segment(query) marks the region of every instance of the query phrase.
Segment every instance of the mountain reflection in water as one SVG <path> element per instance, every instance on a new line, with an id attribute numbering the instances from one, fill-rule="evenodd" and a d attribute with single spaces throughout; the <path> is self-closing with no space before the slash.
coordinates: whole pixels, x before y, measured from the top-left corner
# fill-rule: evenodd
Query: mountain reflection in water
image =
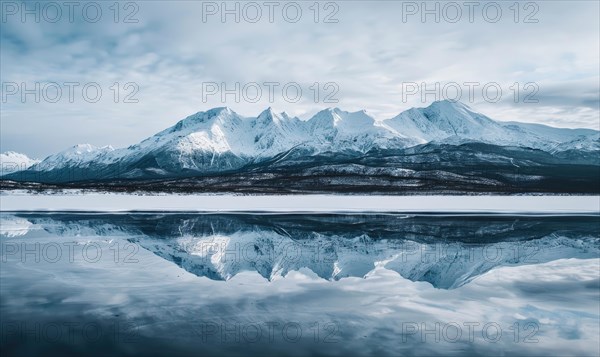
<path id="1" fill-rule="evenodd" d="M 0 238 L 2 257 L 0 301 L 3 355 L 65 355 L 95 354 L 146 355 L 287 355 L 551 355 L 556 354 L 597 355 L 600 237 L 600 221 L 596 215 L 513 216 L 509 215 L 359 214 L 182 214 L 1 213 Z M 497 341 L 488 337 L 490 325 L 502 332 Z M 101 337 L 89 338 L 89 326 L 93 326 Z M 456 325 L 463 329 L 456 338 Z"/>

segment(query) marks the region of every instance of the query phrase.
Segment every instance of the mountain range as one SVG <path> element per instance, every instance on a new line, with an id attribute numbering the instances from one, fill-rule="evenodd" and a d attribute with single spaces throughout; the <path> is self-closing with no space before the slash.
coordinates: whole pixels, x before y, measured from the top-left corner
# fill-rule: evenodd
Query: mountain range
<path id="1" fill-rule="evenodd" d="M 367 192 L 404 193 L 408 191 L 599 192 L 600 131 L 588 129 L 568 129 L 516 122 L 497 122 L 459 102 L 438 101 L 425 108 L 412 108 L 388 120 L 376 120 L 364 111 L 347 112 L 337 108 L 324 109 L 305 121 L 268 108 L 256 117 L 244 117 L 227 108 L 217 108 L 191 115 L 172 126 L 138 143 L 125 148 L 97 147 L 87 144 L 77 145 L 37 162 L 21 158 L 18 165 L 10 165 L 16 154 L 2 156 L 2 167 L 18 167 L 19 170 L 2 170 L 3 188 L 20 187 L 27 183 L 40 183 L 73 187 L 97 187 L 125 191 L 133 187 L 151 190 L 242 192 Z"/>

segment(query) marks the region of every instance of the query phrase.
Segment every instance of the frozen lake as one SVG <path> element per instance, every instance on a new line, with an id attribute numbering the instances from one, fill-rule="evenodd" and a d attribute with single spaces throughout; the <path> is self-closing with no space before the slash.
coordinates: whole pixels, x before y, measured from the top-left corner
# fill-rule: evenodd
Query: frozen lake
<path id="1" fill-rule="evenodd" d="M 0 207 L 2 211 L 212 211 L 233 212 L 237 211 L 308 212 L 472 212 L 537 213 L 594 213 L 600 211 L 600 196 L 409 196 L 299 195 L 280 196 L 262 195 L 258 196 L 232 195 L 145 195 L 89 193 L 84 194 L 67 192 L 58 194 L 25 194 L 3 193 L 0 197 Z"/>

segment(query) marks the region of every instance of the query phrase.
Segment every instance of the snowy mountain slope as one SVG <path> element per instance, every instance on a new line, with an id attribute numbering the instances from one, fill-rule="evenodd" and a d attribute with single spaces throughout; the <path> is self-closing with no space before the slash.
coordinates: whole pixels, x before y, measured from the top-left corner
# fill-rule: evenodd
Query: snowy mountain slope
<path id="1" fill-rule="evenodd" d="M 206 112 L 200 112 L 181 121 L 174 126 L 117 154 L 122 157 L 138 159 L 144 155 L 161 151 L 169 152 L 187 168 L 199 168 L 193 154 L 201 153 L 210 154 L 212 163 L 224 154 L 231 154 L 246 162 L 277 155 L 300 145 L 313 152 L 330 151 L 367 151 L 372 147 L 392 140 L 396 137 L 385 129 L 374 125 L 375 120 L 364 112 L 349 113 L 337 109 L 328 109 L 318 113 L 308 121 L 302 121 L 297 118 L 293 118 L 284 113 L 275 113 L 270 107 L 255 117 L 243 117 L 228 108 L 217 108 Z M 405 147 L 406 143 L 397 142 L 399 147 Z"/>
<path id="2" fill-rule="evenodd" d="M 337 108 L 330 108 L 319 112 L 306 122 L 307 129 L 315 143 L 311 144 L 321 149 L 318 151 L 325 152 L 330 151 L 334 152 L 349 151 L 366 152 L 375 147 L 384 148 L 402 148 L 418 144 L 418 142 L 407 136 L 399 132 L 395 132 L 378 122 L 364 111 L 351 112 L 347 112 Z"/>
<path id="3" fill-rule="evenodd" d="M 125 176 L 133 177 L 143 175 L 145 169 L 154 170 L 158 173 L 176 170 L 224 170 L 230 167 L 237 167 L 236 158 L 248 151 L 247 138 L 243 134 L 248 132 L 243 129 L 243 118 L 227 108 L 217 108 L 204 112 L 199 112 L 180 121 L 175 125 L 160 132 L 144 140 L 138 144 L 117 151 L 113 154 L 115 162 L 119 163 L 124 172 Z"/>
<path id="4" fill-rule="evenodd" d="M 27 155 L 11 151 L 0 154 L 0 176 L 6 174 L 27 169 L 33 165 L 41 161 L 37 159 L 30 159 Z"/>
<path id="5" fill-rule="evenodd" d="M 575 137 L 594 135 L 600 134 L 597 130 L 581 128 L 577 128 L 573 129 L 569 128 L 560 128 L 534 123 L 523 123 L 511 121 L 512 122 L 502 122 L 501 124 L 512 129 L 520 129 L 525 135 L 533 133 L 548 140 L 562 142 L 568 141 Z"/>
<path id="6" fill-rule="evenodd" d="M 205 112 L 199 112 L 182 120 L 175 125 L 137 144 L 115 152 L 113 161 L 120 163 L 123 168 L 139 166 L 140 161 L 149 162 L 157 171 L 176 172 L 184 170 L 207 172 L 218 172 L 237 169 L 254 161 L 272 157 L 295 146 L 308 141 L 308 137 L 299 119 L 289 117 L 286 113 L 276 114 L 269 108 L 255 118 L 242 117 L 228 108 L 216 108 Z M 142 170 L 148 168 L 141 166 Z"/>
<path id="7" fill-rule="evenodd" d="M 590 129 L 578 129 L 560 128 L 552 127 L 540 124 L 511 122 L 504 123 L 504 127 L 519 133 L 517 135 L 536 139 L 547 152 L 557 152 L 571 150 L 596 151 L 600 149 L 600 132 Z"/>
<path id="8" fill-rule="evenodd" d="M 449 101 L 434 102 L 430 107 L 422 108 L 412 108 L 391 119 L 384 121 L 384 125 L 388 126 L 393 129 L 410 137 L 417 139 L 422 143 L 433 141 L 440 141 L 448 138 L 455 137 L 462 139 L 496 141 L 504 139 L 507 135 L 503 128 L 498 124 L 492 120 L 478 113 L 471 111 L 469 107 L 461 103 L 453 103 Z"/>
<path id="9" fill-rule="evenodd" d="M 112 146 L 97 147 L 89 144 L 78 144 L 46 158 L 42 161 L 32 166 L 31 169 L 41 171 L 47 171 L 69 167 L 78 166 L 83 166 L 100 162 L 109 163 L 110 161 L 108 154 L 115 150 Z"/>
<path id="10" fill-rule="evenodd" d="M 384 121 L 384 125 L 418 140 L 422 143 L 432 142 L 449 143 L 460 143 L 468 141 L 475 141 L 504 146 L 515 146 L 528 147 L 550 151 L 560 147 L 563 151 L 573 147 L 577 143 L 569 144 L 570 141 L 579 140 L 581 136 L 598 135 L 597 131 L 586 129 L 565 129 L 555 128 L 543 125 L 512 122 L 505 123 L 497 122 L 482 114 L 476 112 L 466 105 L 459 102 L 445 101 L 435 102 L 427 108 L 412 108 L 391 119 Z M 592 145 L 578 145 L 583 149 L 595 150 Z"/>
<path id="11" fill-rule="evenodd" d="M 560 143 L 556 146 L 549 151 L 551 152 L 560 152 L 569 150 L 590 151 L 600 151 L 600 134 L 591 134 L 589 135 L 583 135 L 569 141 Z"/>
<path id="12" fill-rule="evenodd" d="M 458 144 L 475 141 L 502 146 L 518 146 L 544 150 L 553 153 L 567 151 L 597 151 L 600 147 L 597 131 L 586 129 L 568 130 L 532 124 L 510 123 L 499 123 L 461 103 L 440 100 L 425 108 L 412 108 L 391 119 L 379 121 L 368 115 L 365 111 L 347 112 L 337 108 L 322 110 L 306 121 L 291 117 L 284 113 L 275 113 L 270 107 L 255 117 L 244 117 L 227 108 L 216 108 L 189 116 L 170 127 L 134 145 L 116 150 L 109 146 L 99 148 L 88 144 L 78 145 L 50 157 L 24 171 L 23 180 L 35 180 L 35 174 L 70 170 L 69 180 L 82 176 L 87 179 L 120 178 L 134 179 L 197 175 L 232 172 L 257 164 L 323 154 L 361 156 L 372 150 L 399 150 L 430 142 L 441 144 Z"/>

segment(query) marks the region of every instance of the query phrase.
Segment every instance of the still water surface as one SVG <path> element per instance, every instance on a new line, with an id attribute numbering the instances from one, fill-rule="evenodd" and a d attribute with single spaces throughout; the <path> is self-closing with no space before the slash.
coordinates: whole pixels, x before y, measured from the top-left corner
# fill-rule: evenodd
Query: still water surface
<path id="1" fill-rule="evenodd" d="M 304 214 L 143 214 L 1 213 L 1 247 L 0 300 L 2 355 L 162 355 L 185 356 L 212 355 L 366 356 L 433 355 L 598 355 L 600 327 L 600 223 L 598 215 L 513 216 L 509 215 Z"/>

